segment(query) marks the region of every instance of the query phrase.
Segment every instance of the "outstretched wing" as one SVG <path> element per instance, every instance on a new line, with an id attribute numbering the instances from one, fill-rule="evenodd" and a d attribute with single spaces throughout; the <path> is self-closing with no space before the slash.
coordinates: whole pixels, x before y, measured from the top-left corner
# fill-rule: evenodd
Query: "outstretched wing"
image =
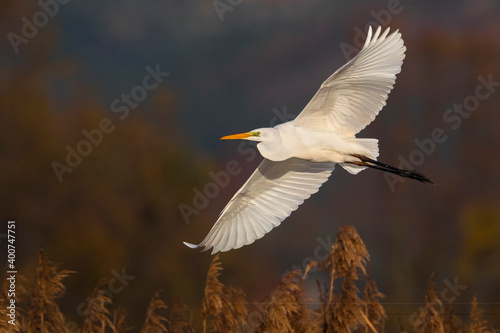
<path id="1" fill-rule="evenodd" d="M 275 162 L 264 159 L 248 180 L 229 202 L 221 213 L 218 219 L 204 240 L 198 245 L 183 243 L 192 248 L 203 247 L 207 250 L 213 248 L 212 254 L 238 248 L 252 243 L 276 227 L 308 198 L 319 190 L 320 186 L 328 179 L 336 163 L 320 163 L 294 158 L 283 161 Z"/>
<path id="2" fill-rule="evenodd" d="M 365 44 L 361 50 L 355 57 L 329 77 L 321 86 L 317 93 L 294 121 L 296 125 L 327 131 L 333 131 L 344 135 L 348 137 L 352 137 L 372 122 L 386 103 L 387 98 L 394 85 L 396 76 L 401 70 L 405 49 L 401 35 L 397 30 L 388 36 L 389 28 L 380 36 L 380 26 L 372 37 L 372 30 L 370 26 Z"/>

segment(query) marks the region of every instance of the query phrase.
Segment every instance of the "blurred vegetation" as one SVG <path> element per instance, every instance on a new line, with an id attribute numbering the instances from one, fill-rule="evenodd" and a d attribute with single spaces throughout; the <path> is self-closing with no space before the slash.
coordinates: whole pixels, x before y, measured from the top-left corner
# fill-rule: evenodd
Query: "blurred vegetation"
<path id="1" fill-rule="evenodd" d="M 46 246 L 47 254 L 56 256 L 80 274 L 68 282 L 72 298 L 61 306 L 76 309 L 79 303 L 86 300 L 97 282 L 103 277 L 112 278 L 112 271 L 120 272 L 126 267 L 125 273 L 138 278 L 134 282 L 145 287 L 160 285 L 169 297 L 173 297 L 176 289 L 198 291 L 187 286 L 195 285 L 197 267 L 179 270 L 189 258 L 178 237 L 186 227 L 177 208 L 179 202 L 191 200 L 191 189 L 202 182 L 211 164 L 193 154 L 179 124 L 176 112 L 179 100 L 173 88 L 165 83 L 150 94 L 148 100 L 132 111 L 129 117 L 121 121 L 100 99 L 99 94 L 91 85 L 78 79 L 78 65 L 71 60 L 54 58 L 57 38 L 57 29 L 49 26 L 27 45 L 20 57 L 2 63 L 0 93 L 0 158 L 1 162 L 0 183 L 0 210 L 4 221 L 11 219 L 17 221 L 17 266 L 26 273 L 38 263 L 33 256 L 41 246 Z M 51 166 L 54 160 L 65 164 L 66 146 L 76 147 L 84 137 L 81 130 L 98 128 L 102 118 L 110 118 L 117 129 L 103 137 L 101 144 L 93 147 L 92 153 L 88 156 L 59 182 Z M 139 288 L 131 288 L 127 293 L 126 305 L 133 313 L 149 301 L 149 297 Z M 13 21 L 18 18 L 20 5 L 12 4 L 15 8 L 4 13 Z M 66 98 L 55 98 L 54 88 L 63 86 Z M 69 313 L 75 321 L 80 318 L 74 310 Z M 146 113 L 147 109 L 158 110 L 154 114 Z M 165 285 L 165 280 L 178 282 Z M 4 239 L 0 239 L 3 249 L 5 245 Z M 176 241 L 180 246 L 170 247 Z"/>
<path id="2" fill-rule="evenodd" d="M 333 31 L 343 31 L 347 41 L 353 40 L 352 22 L 369 22 L 373 3 L 360 2 L 334 24 L 313 26 L 300 21 L 292 29 L 263 29 L 259 32 L 227 28 L 229 37 L 214 37 L 220 49 L 212 47 L 213 39 L 203 43 L 219 61 L 204 60 L 201 68 L 191 68 L 191 91 L 181 91 L 180 84 L 167 80 L 123 121 L 113 114 L 99 87 L 108 85 L 108 77 L 89 77 L 84 60 L 73 55 L 61 56 L 63 32 L 56 17 L 15 56 L 7 42 L 0 52 L 0 218 L 17 220 L 17 264 L 29 281 L 38 281 L 36 254 L 43 245 L 48 256 L 62 262 L 68 270 L 79 272 L 64 279 L 67 295 L 57 301 L 66 322 L 82 323 L 81 304 L 97 310 L 109 301 L 123 306 L 128 312 L 100 312 L 84 323 L 90 332 L 98 327 L 143 327 L 152 331 L 165 327 L 172 331 L 188 331 L 191 318 L 184 302 L 165 303 L 153 292 L 160 287 L 162 300 L 172 301 L 182 296 L 192 304 L 203 294 L 217 289 L 218 301 L 194 305 L 193 313 L 204 314 L 207 330 L 233 324 L 244 309 L 233 309 L 233 316 L 216 323 L 214 314 L 231 299 L 241 297 L 240 291 L 217 284 L 217 265 L 211 267 L 211 289 L 205 290 L 202 281 L 210 259 L 182 247 L 181 241 L 200 239 L 207 232 L 227 198 L 244 182 L 244 173 L 227 188 L 219 199 L 196 218 L 196 228 L 185 225 L 177 204 L 193 200 L 192 188 L 202 188 L 210 179 L 208 173 L 222 168 L 197 149 L 182 123 L 186 106 L 195 104 L 202 119 L 192 123 L 193 128 L 212 128 L 216 122 L 241 122 L 254 113 L 269 121 L 270 103 L 287 104 L 291 113 L 300 111 L 289 106 L 299 98 L 311 98 L 311 93 L 334 68 L 344 62 Z M 256 245 L 224 255 L 226 274 L 256 300 L 274 289 L 281 272 L 314 247 L 318 235 L 326 236 L 327 223 L 353 222 L 372 251 L 377 251 L 372 274 L 387 297 L 386 322 L 394 326 L 419 306 L 407 303 L 421 298 L 433 270 L 438 281 L 458 279 L 459 283 L 468 286 L 457 302 L 457 313 L 464 313 L 474 293 L 484 302 L 485 317 L 498 327 L 500 306 L 499 261 L 500 195 L 498 109 L 500 93 L 496 91 L 454 132 L 443 121 L 443 112 L 476 91 L 478 74 L 500 81 L 500 24 L 498 12 L 465 1 L 444 10 L 407 9 L 390 23 L 402 31 L 409 51 L 386 109 L 362 136 L 380 138 L 383 161 L 398 165 L 398 153 L 407 158 L 415 147 L 414 138 L 425 139 L 435 127 L 444 127 L 449 138 L 417 168 L 438 183 L 434 190 L 407 183 L 398 185 L 395 194 L 389 190 L 383 176 L 367 171 L 354 178 L 336 171 L 334 177 L 316 197 L 291 216 L 289 224 L 280 227 L 280 238 L 271 233 Z M 282 281 L 282 290 L 263 312 L 262 329 L 280 324 L 314 330 L 317 326 L 310 321 L 321 313 L 323 325 L 368 325 L 364 314 L 376 329 L 383 326 L 383 315 L 375 300 L 361 309 L 341 306 L 333 296 L 331 286 L 321 287 L 321 309 L 305 307 L 302 274 L 294 273 Z M 65 162 L 66 146 L 74 147 L 84 138 L 81 131 L 97 128 L 102 118 L 110 118 L 116 127 L 60 184 L 51 166 L 53 161 Z M 0 8 L 1 31 L 19 31 L 20 18 L 40 9 L 36 2 L 6 0 Z M 133 279 L 124 291 L 105 295 L 100 293 L 122 270 Z M 235 108 L 220 108 L 210 103 L 223 92 L 238 100 L 239 115 L 234 116 Z M 351 267 L 349 284 L 335 297 L 354 297 L 353 291 L 360 286 Z M 363 299 L 378 299 L 378 289 L 367 279 Z M 30 302 L 27 294 L 24 314 L 45 311 L 44 305 Z M 154 315 L 166 305 L 172 310 L 168 322 Z M 424 328 L 438 320 L 418 315 L 420 326 Z M 280 296 L 294 302 L 294 307 L 279 308 Z M 356 314 L 346 322 L 339 322 L 337 313 Z M 55 327 L 60 324 L 55 311 L 47 322 Z M 242 157 L 235 151 L 218 163 Z M 286 316 L 289 322 L 275 322 L 276 316 Z M 441 322 L 444 329 L 457 321 Z M 63 291 L 55 288 L 52 299 Z M 261 37 L 246 40 L 244 34 Z M 481 325 L 481 319 L 473 319 L 473 325 Z M 245 12 L 243 5 L 233 17 Z M 120 58 L 113 55 L 111 61 L 119 63 Z M 455 23 L 448 18 L 459 14 Z M 244 46 L 234 47 L 234 40 Z"/>
<path id="3" fill-rule="evenodd" d="M 385 297 L 378 290 L 374 281 L 366 275 L 366 265 L 369 255 L 354 226 L 341 226 L 329 256 L 323 261 L 312 261 L 305 270 L 295 270 L 288 273 L 274 291 L 271 298 L 253 321 L 249 321 L 249 306 L 243 290 L 225 285 L 220 281 L 222 269 L 219 255 L 215 256 L 208 271 L 201 313 L 202 329 L 195 329 L 198 318 L 193 318 L 191 310 L 181 301 L 176 302 L 167 319 L 167 307 L 157 290 L 149 303 L 141 333 L 171 332 L 277 332 L 327 332 L 331 333 L 368 332 L 385 332 L 386 313 L 381 300 Z M 127 324 L 123 310 L 112 313 L 109 309 L 113 304 L 107 296 L 96 288 L 85 309 L 80 328 L 66 324 L 64 315 L 56 301 L 63 296 L 65 289 L 62 280 L 73 272 L 58 269 L 41 251 L 35 280 L 30 294 L 18 293 L 15 325 L 8 323 L 9 318 L 4 313 L 0 318 L 0 327 L 5 333 L 16 332 L 80 332 L 84 333 L 125 332 L 135 329 Z M 484 333 L 494 331 L 485 319 L 475 296 L 472 300 L 468 322 L 464 322 L 456 315 L 452 306 L 444 306 L 436 293 L 434 284 L 430 283 L 425 299 L 425 303 L 417 313 L 413 329 L 414 333 L 453 333 L 457 332 Z M 319 299 L 312 302 L 305 293 L 302 282 L 316 270 L 326 271 L 330 280 L 323 288 L 318 279 Z M 0 295 L 0 308 L 5 311 L 9 301 L 6 292 Z M 357 285 L 360 280 L 366 284 L 362 296 Z M 399 332 L 407 332 L 404 324 L 400 326 Z M 340 282 L 340 288 L 334 287 L 336 280 Z M 6 291 L 8 283 L 3 283 Z"/>

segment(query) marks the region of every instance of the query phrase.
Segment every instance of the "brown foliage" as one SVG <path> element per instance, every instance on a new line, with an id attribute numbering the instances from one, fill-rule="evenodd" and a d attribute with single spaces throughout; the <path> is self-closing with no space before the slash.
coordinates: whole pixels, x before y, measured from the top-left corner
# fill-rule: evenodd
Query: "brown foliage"
<path id="1" fill-rule="evenodd" d="M 427 293 L 425 298 L 426 302 L 425 306 L 421 308 L 418 314 L 414 328 L 414 332 L 419 333 L 430 333 L 435 332 L 437 333 L 444 332 L 444 327 L 442 318 L 441 314 L 444 308 L 443 304 L 436 294 L 433 282 L 430 282 Z"/>
<path id="2" fill-rule="evenodd" d="M 190 318 L 190 311 L 188 307 L 181 299 L 175 302 L 170 314 L 170 318 L 169 333 L 181 333 L 185 332 L 187 333 L 191 333 L 195 332 L 194 328 L 191 325 Z"/>
<path id="3" fill-rule="evenodd" d="M 169 322 L 164 316 L 159 313 L 162 309 L 166 309 L 167 307 L 163 300 L 160 299 L 158 290 L 156 291 L 148 307 L 146 320 L 142 329 L 140 333 L 146 333 L 167 332 L 167 329 L 165 325 Z"/>
<path id="4" fill-rule="evenodd" d="M 453 333 L 457 333 L 466 332 L 466 331 L 465 327 L 460 319 L 456 314 L 455 316 L 455 309 L 448 304 L 446 304 L 445 307 L 445 315 L 443 321 L 444 331 L 446 332 Z"/>
<path id="5" fill-rule="evenodd" d="M 274 292 L 270 302 L 266 306 L 263 315 L 263 319 L 256 332 L 316 332 L 320 329 L 316 320 L 317 314 L 307 308 L 307 303 L 305 302 L 304 291 L 302 287 L 303 279 L 301 278 L 303 271 L 297 270 L 287 274 L 280 283 Z"/>
<path id="6" fill-rule="evenodd" d="M 39 265 L 36 271 L 36 276 L 35 280 L 28 303 L 27 313 L 22 324 L 23 329 L 29 332 L 54 333 L 61 332 L 65 332 L 65 319 L 56 302 L 56 299 L 62 297 L 65 292 L 65 286 L 61 281 L 73 272 L 66 270 L 58 271 L 57 266 L 45 257 L 42 249 L 39 254 Z"/>
<path id="7" fill-rule="evenodd" d="M 375 281 L 368 276 L 366 280 L 363 303 L 364 307 L 364 313 L 369 322 L 373 324 L 377 331 L 383 331 L 385 320 L 387 317 L 385 310 L 380 302 L 381 299 L 385 297 L 377 288 Z"/>
<path id="8" fill-rule="evenodd" d="M 88 301 L 86 309 L 84 312 L 85 314 L 83 328 L 83 332 L 94 332 L 105 333 L 108 326 L 112 331 L 116 331 L 113 323 L 110 318 L 110 313 L 106 306 L 107 304 L 111 304 L 111 301 L 107 295 L 100 289 L 97 287 L 93 290 L 92 295 Z"/>
<path id="9" fill-rule="evenodd" d="M 378 289 L 375 282 L 366 274 L 367 249 L 354 228 L 342 226 L 339 230 L 336 241 L 328 258 L 321 262 L 310 262 L 304 271 L 296 270 L 287 274 L 279 284 L 261 313 L 261 320 L 254 326 L 248 322 L 248 307 L 243 290 L 224 285 L 219 279 L 222 271 L 220 256 L 215 256 L 208 271 L 204 297 L 202 301 L 201 314 L 203 321 L 203 332 L 264 332 L 268 333 L 293 332 L 347 332 L 352 333 L 383 332 L 385 328 L 386 312 L 380 301 L 384 296 Z M 65 332 L 65 319 L 55 300 L 66 292 L 62 280 L 72 272 L 59 269 L 41 253 L 35 281 L 30 295 L 26 301 L 27 307 L 25 318 L 21 307 L 15 317 L 23 318 L 22 325 L 11 325 L 6 322 L 5 304 L 8 300 L 5 294 L 0 294 L 0 328 L 2 332 Z M 425 299 L 426 303 L 418 312 L 413 332 L 441 332 L 445 333 L 464 332 L 478 333 L 495 332 L 485 320 L 475 297 L 472 302 L 470 321 L 464 324 L 455 314 L 451 304 L 444 305 L 437 296 L 432 278 Z M 169 332 L 178 333 L 196 333 L 191 323 L 191 312 L 185 303 L 179 300 L 173 306 L 168 320 L 165 315 L 166 305 L 159 295 L 156 291 L 147 309 L 146 319 L 141 331 L 143 333 Z M 83 333 L 124 333 L 129 331 L 124 311 L 116 312 L 112 321 L 110 310 L 106 307 L 112 303 L 105 292 L 96 287 L 88 301 L 82 329 Z M 313 309 L 307 299 L 303 287 L 304 280 L 315 268 L 326 271 L 331 279 L 321 288 L 319 280 L 319 308 Z M 358 288 L 359 280 L 365 280 L 363 294 Z M 19 284 L 19 298 L 23 298 L 23 287 Z M 401 323 L 400 332 L 407 332 Z"/>
<path id="10" fill-rule="evenodd" d="M 334 279 L 352 274 L 352 269 L 360 269 L 364 275 L 366 272 L 365 268 L 366 262 L 370 257 L 364 244 L 356 230 L 353 226 L 340 226 L 335 243 L 329 257 L 322 263 L 321 267 L 325 270 L 331 269 L 332 278 Z"/>
<path id="11" fill-rule="evenodd" d="M 473 333 L 479 333 L 494 332 L 494 330 L 492 329 L 488 328 L 488 324 L 483 318 L 483 311 L 478 307 L 477 298 L 475 294 L 471 305 L 471 317 L 470 332 Z"/>
<path id="12" fill-rule="evenodd" d="M 115 329 L 115 333 L 123 333 L 127 332 L 129 328 L 127 323 L 126 320 L 126 315 L 125 311 L 118 311 L 114 313 L 113 324 L 113 325 Z"/>
<path id="13" fill-rule="evenodd" d="M 215 255 L 207 275 L 207 280 L 205 290 L 205 295 L 203 299 L 201 312 L 203 319 L 203 331 L 229 332 L 237 331 L 238 328 L 245 327 L 247 323 L 247 318 L 248 310 L 244 292 L 240 289 L 224 286 L 218 279 L 222 270 L 219 255 Z"/>
<path id="14" fill-rule="evenodd" d="M 355 282 L 359 279 L 358 270 L 362 274 L 366 276 L 366 270 L 365 266 L 369 256 L 365 246 L 354 227 L 350 226 L 340 226 L 335 243 L 329 256 L 324 262 L 311 262 L 306 269 L 306 273 L 314 267 L 316 267 L 329 273 L 330 277 L 329 297 L 326 296 L 326 287 L 324 291 L 320 289 L 320 298 L 321 302 L 320 313 L 321 325 L 325 332 L 347 332 L 365 325 L 374 330 L 373 325 L 365 313 L 368 308 L 367 304 L 358 296 L 359 292 Z M 369 307 L 373 311 L 379 311 L 383 307 L 375 305 L 378 304 L 378 297 L 371 297 L 367 302 L 375 302 Z M 337 279 L 343 279 L 340 294 L 336 294 L 334 290 L 334 281 Z M 382 318 L 385 316 L 385 312 L 377 312 L 370 315 L 376 318 L 383 324 Z M 378 291 L 373 283 L 369 289 L 370 294 L 379 295 Z"/>

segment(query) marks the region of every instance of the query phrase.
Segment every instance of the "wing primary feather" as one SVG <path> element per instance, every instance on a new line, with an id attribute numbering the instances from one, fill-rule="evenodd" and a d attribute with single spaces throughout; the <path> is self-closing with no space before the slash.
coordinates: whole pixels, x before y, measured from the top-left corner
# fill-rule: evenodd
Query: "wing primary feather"
<path id="1" fill-rule="evenodd" d="M 248 242 L 252 237 L 245 221 L 245 218 L 243 214 L 241 214 L 238 216 L 240 227 L 240 232 L 238 235 L 238 239 L 237 248 L 239 248 L 247 244 Z"/>
<path id="2" fill-rule="evenodd" d="M 248 214 L 244 214 L 246 215 L 242 215 L 242 221 L 245 227 L 246 233 L 247 235 L 244 246 L 253 243 L 257 237 L 257 233 L 252 222 L 248 216 Z"/>
<path id="3" fill-rule="evenodd" d="M 191 244 L 193 243 L 183 242 L 183 244 L 190 248 L 194 249 L 199 248 L 199 245 Z"/>
<path id="4" fill-rule="evenodd" d="M 363 47 L 364 48 L 370 43 L 372 35 L 372 28 L 373 27 L 369 26 L 369 31 L 368 29 L 367 37 L 365 41 L 365 43 Z"/>
<path id="5" fill-rule="evenodd" d="M 237 221 L 233 221 L 229 226 L 226 231 L 227 237 L 225 235 L 225 239 L 224 243 L 221 239 L 220 245 L 219 247 L 220 251 L 227 251 L 234 247 L 237 243 L 238 231 L 238 225 Z"/>
<path id="6" fill-rule="evenodd" d="M 256 210 L 249 210 L 249 219 L 256 232 L 256 239 L 260 238 L 272 229 L 272 225 L 265 223 L 267 222 L 265 217 L 263 216 L 258 217 L 254 214 Z M 268 230 L 267 231 L 265 227 L 264 229 L 263 223 L 269 226 Z"/>
<path id="7" fill-rule="evenodd" d="M 261 210 L 261 207 L 260 206 L 253 210 L 248 210 L 249 214 L 254 216 L 254 219 L 259 226 L 265 231 L 264 234 L 269 232 L 270 231 L 275 227 L 274 223 L 269 220 L 275 218 L 274 215 L 271 215 Z M 261 211 L 259 212 L 260 209 Z"/>
<path id="8" fill-rule="evenodd" d="M 389 27 L 382 32 L 382 28 L 378 27 L 374 32 L 370 25 L 363 47 L 356 56 L 336 71 L 326 80 L 321 85 L 319 90 L 294 121 L 295 125 L 325 131 L 329 131 L 347 137 L 353 137 L 375 119 L 379 112 L 385 105 L 388 95 L 393 88 L 397 74 L 400 73 L 406 50 L 400 32 L 397 30 L 391 33 Z M 374 96 L 373 91 L 379 92 Z"/>

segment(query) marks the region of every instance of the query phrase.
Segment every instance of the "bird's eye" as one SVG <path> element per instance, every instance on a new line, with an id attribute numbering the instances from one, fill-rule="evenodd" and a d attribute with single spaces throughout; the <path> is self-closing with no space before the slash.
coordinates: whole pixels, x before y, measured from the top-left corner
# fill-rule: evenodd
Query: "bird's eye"
<path id="1" fill-rule="evenodd" d="M 258 131 L 254 132 L 252 132 L 252 135 L 255 136 L 260 137 L 260 132 Z"/>

